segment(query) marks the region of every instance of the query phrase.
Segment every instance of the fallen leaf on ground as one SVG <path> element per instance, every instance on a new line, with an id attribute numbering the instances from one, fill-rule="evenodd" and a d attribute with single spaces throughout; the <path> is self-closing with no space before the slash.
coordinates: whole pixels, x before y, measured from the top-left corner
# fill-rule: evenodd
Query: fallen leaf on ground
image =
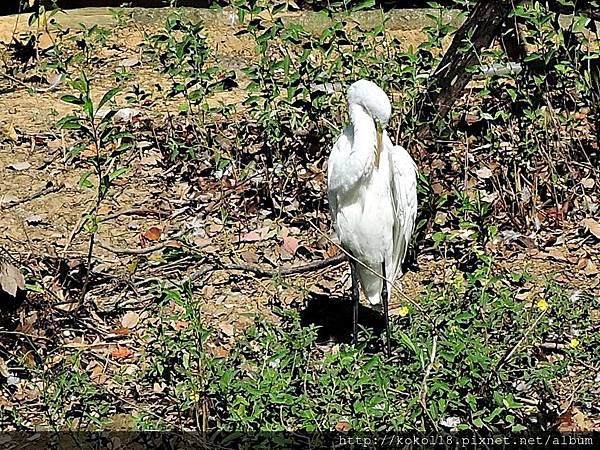
<path id="1" fill-rule="evenodd" d="M 344 433 L 350 431 L 351 429 L 352 428 L 350 423 L 342 420 L 343 421 L 339 421 L 335 426 L 335 430 L 339 432 L 343 432 Z"/>
<path id="2" fill-rule="evenodd" d="M 230 352 L 227 348 L 221 347 L 216 347 L 212 349 L 211 353 L 215 356 L 222 357 L 220 358 L 225 358 L 229 356 Z"/>
<path id="3" fill-rule="evenodd" d="M 138 324 L 140 319 L 139 314 L 133 311 L 128 311 L 123 317 L 121 321 L 122 326 L 125 328 L 132 329 Z"/>
<path id="4" fill-rule="evenodd" d="M 482 168 L 477 170 L 476 172 L 477 176 L 481 179 L 486 179 L 491 177 L 493 173 L 492 172 L 488 167 L 482 167 Z"/>
<path id="5" fill-rule="evenodd" d="M 600 225 L 595 219 L 591 218 L 587 218 L 587 219 L 582 220 L 581 224 L 585 226 L 596 238 L 600 239 Z"/>
<path id="6" fill-rule="evenodd" d="M 588 260 L 584 270 L 587 276 L 596 275 L 599 271 L 597 265 L 591 260 Z"/>
<path id="7" fill-rule="evenodd" d="M 6 262 L 0 264 L 0 288 L 5 292 L 14 297 L 16 297 L 18 289 L 24 290 L 25 286 L 25 280 L 23 275 L 19 269 L 12 265 Z"/>
<path id="8" fill-rule="evenodd" d="M 90 374 L 90 379 L 94 382 L 98 384 L 102 383 L 107 379 L 104 375 L 104 366 L 96 361 L 91 362 L 85 370 Z"/>
<path id="9" fill-rule="evenodd" d="M 8 368 L 8 367 L 4 359 L 0 357 L 0 375 L 4 377 L 4 378 L 8 378 L 10 374 Z"/>
<path id="10" fill-rule="evenodd" d="M 240 252 L 240 257 L 246 262 L 251 264 L 255 264 L 257 263 L 259 259 L 256 253 L 250 251 Z"/>
<path id="11" fill-rule="evenodd" d="M 241 242 L 253 242 L 260 241 L 266 239 L 268 235 L 269 229 L 268 227 L 262 227 L 262 228 L 252 231 L 249 232 L 245 234 L 240 238 Z"/>
<path id="12" fill-rule="evenodd" d="M 172 325 L 173 329 L 176 331 L 180 331 L 188 327 L 189 323 L 189 321 L 176 320 Z"/>
<path id="13" fill-rule="evenodd" d="M 18 141 L 18 135 L 13 125 L 12 124 L 8 124 L 3 130 L 3 134 L 5 134 L 11 141 L 16 142 Z"/>
<path id="14" fill-rule="evenodd" d="M 225 323 L 221 323 L 219 326 L 220 330 L 227 336 L 229 337 L 233 336 L 234 332 L 234 328 L 232 324 Z"/>
<path id="15" fill-rule="evenodd" d="M 215 289 L 214 286 L 210 285 L 205 285 L 202 289 L 202 293 L 206 299 L 212 299 L 215 293 Z"/>
<path id="16" fill-rule="evenodd" d="M 128 328 L 119 328 L 115 330 L 114 329 L 113 333 L 119 335 L 126 335 L 130 334 L 130 331 L 132 331 Z"/>
<path id="17" fill-rule="evenodd" d="M 327 250 L 324 255 L 328 258 L 333 257 L 339 254 L 340 252 L 339 247 L 335 245 L 331 245 Z"/>
<path id="18" fill-rule="evenodd" d="M 10 411 L 13 407 L 13 404 L 1 394 L 0 395 L 0 406 Z"/>
<path id="19" fill-rule="evenodd" d="M 111 352 L 111 356 L 115 359 L 123 359 L 127 358 L 131 356 L 133 352 L 129 349 L 125 347 L 118 347 Z"/>
<path id="20" fill-rule="evenodd" d="M 13 163 L 8 165 L 7 168 L 12 169 L 16 171 L 21 171 L 29 169 L 32 165 L 28 162 L 24 161 L 25 162 L 21 162 Z"/>
<path id="21" fill-rule="evenodd" d="M 162 230 L 159 228 L 154 226 L 150 228 L 143 234 L 144 238 L 145 238 L 151 241 L 157 241 L 161 238 Z"/>
<path id="22" fill-rule="evenodd" d="M 283 246 L 282 244 L 283 249 L 292 255 L 294 255 L 296 252 L 299 246 L 300 241 L 296 238 L 289 236 L 283 238 Z"/>
<path id="23" fill-rule="evenodd" d="M 585 187 L 589 189 L 593 188 L 595 184 L 595 180 L 591 178 L 585 178 L 581 180 L 581 184 Z"/>
<path id="24" fill-rule="evenodd" d="M 557 430 L 562 433 L 569 432 L 574 432 L 589 431 L 590 425 L 585 415 L 578 409 L 573 407 L 569 407 L 558 419 L 558 425 Z"/>
<path id="25" fill-rule="evenodd" d="M 84 158 L 89 159 L 94 158 L 98 156 L 98 152 L 96 147 L 94 144 L 90 144 L 86 149 L 82 151 L 79 155 Z"/>
<path id="26" fill-rule="evenodd" d="M 120 61 L 118 65 L 122 67 L 133 67 L 139 64 L 140 64 L 140 60 L 136 58 L 128 58 Z"/>
<path id="27" fill-rule="evenodd" d="M 567 261 L 567 257 L 565 253 L 562 249 L 556 247 L 552 247 L 548 252 L 548 255 L 553 258 L 559 261 Z"/>

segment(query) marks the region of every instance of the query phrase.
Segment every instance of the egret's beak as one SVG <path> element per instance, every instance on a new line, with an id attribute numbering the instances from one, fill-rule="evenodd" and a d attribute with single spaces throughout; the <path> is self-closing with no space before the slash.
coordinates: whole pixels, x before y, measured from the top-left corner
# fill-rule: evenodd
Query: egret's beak
<path id="1" fill-rule="evenodd" d="M 379 166 L 380 159 L 382 148 L 382 136 L 383 130 L 381 125 L 379 121 L 375 119 L 376 135 L 376 145 L 375 162 L 375 166 L 378 170 Z"/>

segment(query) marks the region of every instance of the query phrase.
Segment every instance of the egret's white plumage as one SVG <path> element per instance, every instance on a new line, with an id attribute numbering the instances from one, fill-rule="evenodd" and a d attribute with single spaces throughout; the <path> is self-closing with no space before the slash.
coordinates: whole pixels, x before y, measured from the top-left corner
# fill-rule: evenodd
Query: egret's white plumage
<path id="1" fill-rule="evenodd" d="M 386 277 L 391 284 L 401 273 L 401 264 L 405 256 L 414 229 L 417 210 L 417 167 L 404 147 L 393 145 L 385 130 L 391 114 L 391 105 L 386 93 L 371 81 L 361 80 L 352 84 L 348 91 L 349 114 L 351 122 L 334 144 L 328 163 L 328 187 L 330 208 L 336 231 L 342 247 L 363 264 L 353 264 L 362 288 L 370 304 L 375 305 L 382 303 L 387 306 L 392 290 L 388 283 L 386 291 L 388 298 L 382 299 L 383 282 L 381 277 L 384 263 Z"/>

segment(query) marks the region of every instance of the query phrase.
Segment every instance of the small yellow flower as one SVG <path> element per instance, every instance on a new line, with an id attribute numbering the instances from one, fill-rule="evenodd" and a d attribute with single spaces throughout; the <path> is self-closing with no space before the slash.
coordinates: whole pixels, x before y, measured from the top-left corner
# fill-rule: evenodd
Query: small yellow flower
<path id="1" fill-rule="evenodd" d="M 548 310 L 549 306 L 546 300 L 542 299 L 537 302 L 537 308 L 542 311 L 544 312 L 544 311 Z"/>
<path id="2" fill-rule="evenodd" d="M 196 403 L 199 402 L 200 398 L 200 396 L 198 392 L 192 392 L 189 394 L 189 398 L 192 402 Z"/>
<path id="3" fill-rule="evenodd" d="M 407 306 L 403 306 L 401 307 L 400 307 L 398 312 L 401 317 L 404 317 L 408 315 L 409 313 L 409 309 Z"/>
<path id="4" fill-rule="evenodd" d="M 570 341 L 569 346 L 570 347 L 574 349 L 576 348 L 580 345 L 580 341 L 576 338 L 574 338 Z"/>

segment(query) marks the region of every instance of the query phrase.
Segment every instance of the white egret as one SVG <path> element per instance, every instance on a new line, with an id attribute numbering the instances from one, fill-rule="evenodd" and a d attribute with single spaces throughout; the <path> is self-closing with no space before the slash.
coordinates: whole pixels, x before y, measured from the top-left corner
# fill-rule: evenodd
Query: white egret
<path id="1" fill-rule="evenodd" d="M 359 80 L 348 88 L 348 103 L 350 123 L 334 144 L 328 163 L 328 193 L 330 208 L 335 229 L 342 246 L 355 260 L 351 262 L 353 309 L 353 335 L 356 343 L 359 299 L 358 280 L 370 305 L 382 305 L 385 318 L 387 353 L 391 354 L 388 308 L 392 284 L 402 271 L 401 264 L 405 257 L 415 224 L 417 209 L 417 166 L 404 147 L 393 145 L 385 130 L 391 115 L 391 104 L 385 92 L 369 80 Z"/>

